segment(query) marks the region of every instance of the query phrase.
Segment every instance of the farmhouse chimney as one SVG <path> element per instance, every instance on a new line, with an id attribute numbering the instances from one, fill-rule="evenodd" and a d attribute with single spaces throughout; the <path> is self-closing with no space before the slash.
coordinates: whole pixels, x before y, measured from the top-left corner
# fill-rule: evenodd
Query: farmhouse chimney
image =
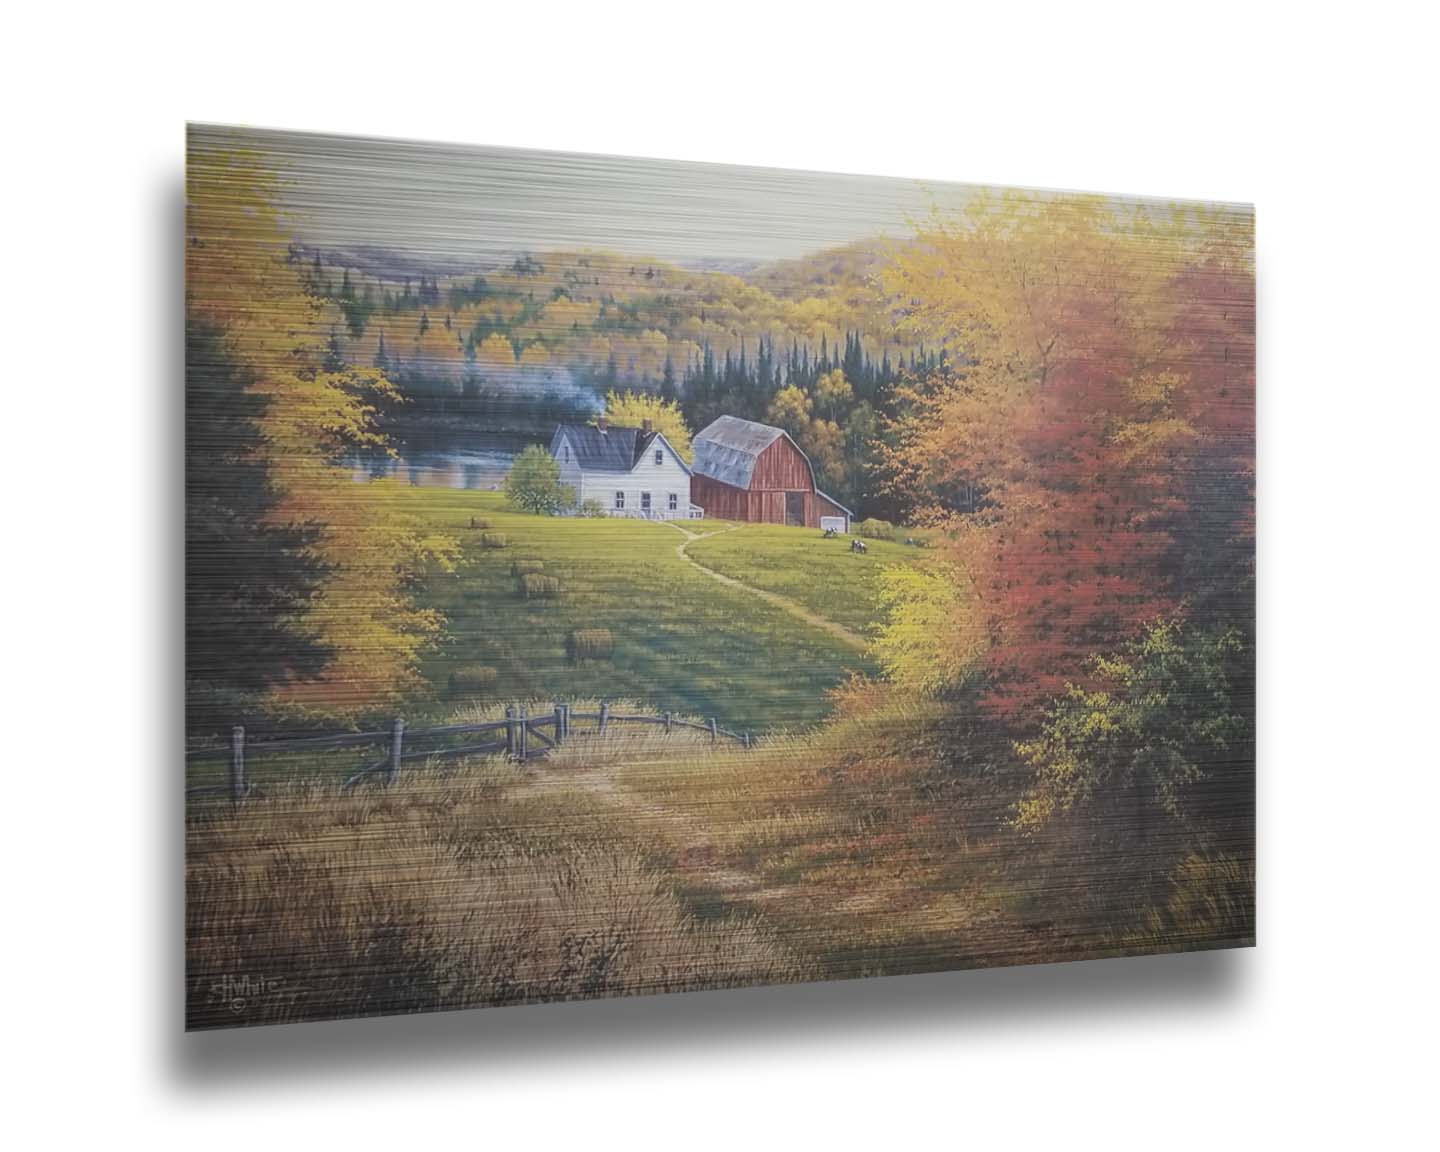
<path id="1" fill-rule="evenodd" d="M 650 434 L 653 430 L 653 421 L 649 418 L 645 418 L 642 422 L 642 431 L 646 434 Z"/>
<path id="2" fill-rule="evenodd" d="M 597 428 L 603 433 L 608 431 L 608 419 L 606 415 L 602 414 L 597 419 Z"/>

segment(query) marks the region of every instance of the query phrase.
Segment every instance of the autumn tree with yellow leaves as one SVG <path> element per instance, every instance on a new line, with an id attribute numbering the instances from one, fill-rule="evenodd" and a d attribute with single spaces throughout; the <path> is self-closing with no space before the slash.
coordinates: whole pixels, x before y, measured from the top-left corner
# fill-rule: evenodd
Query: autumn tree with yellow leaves
<path id="1" fill-rule="evenodd" d="M 653 394 L 630 391 L 622 392 L 610 391 L 605 398 L 605 414 L 608 421 L 618 427 L 643 427 L 647 420 L 654 431 L 662 434 L 687 465 L 693 463 L 692 435 L 677 405 Z"/>
<path id="2" fill-rule="evenodd" d="M 268 498 L 250 502 L 269 528 L 290 532 L 272 567 L 276 580 L 297 562 L 310 574 L 287 600 L 290 649 L 277 642 L 263 656 L 265 669 L 237 675 L 233 664 L 262 657 L 237 644 L 227 668 L 223 611 L 211 611 L 206 663 L 190 665 L 191 677 L 211 678 L 221 690 L 239 686 L 268 698 L 343 716 L 381 705 L 417 682 L 417 658 L 441 625 L 436 613 L 416 607 L 410 588 L 431 565 L 452 563 L 456 542 L 433 534 L 402 512 L 388 483 L 356 483 L 339 458 L 357 447 L 384 448 L 374 422 L 378 405 L 395 396 L 380 370 L 326 363 L 330 335 L 344 319 L 338 309 L 307 292 L 299 269 L 289 260 L 289 237 L 277 209 L 278 178 L 252 153 L 214 148 L 192 141 L 187 182 L 186 331 L 200 335 L 211 352 L 202 363 L 187 363 L 187 393 L 229 389 L 217 403 L 249 407 L 251 420 L 230 424 L 228 440 L 216 450 L 254 466 L 251 482 L 262 486 Z M 225 566 L 213 555 L 191 555 L 186 562 L 210 566 L 221 586 L 212 590 L 216 599 L 239 602 L 253 594 L 233 571 L 227 588 Z M 244 514 L 244 508 L 215 504 L 195 514 L 215 518 Z M 203 473 L 204 459 L 194 459 L 194 470 Z"/>

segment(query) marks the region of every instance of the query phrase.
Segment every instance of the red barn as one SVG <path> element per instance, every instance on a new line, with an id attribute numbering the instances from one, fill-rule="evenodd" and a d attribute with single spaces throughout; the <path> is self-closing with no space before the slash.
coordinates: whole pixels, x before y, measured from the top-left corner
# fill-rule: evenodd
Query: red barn
<path id="1" fill-rule="evenodd" d="M 691 504 L 702 507 L 707 518 L 781 524 L 813 528 L 834 527 L 848 534 L 851 512 L 816 488 L 813 468 L 808 458 L 783 429 L 723 415 L 702 430 L 693 441 L 695 454 L 690 494 Z"/>

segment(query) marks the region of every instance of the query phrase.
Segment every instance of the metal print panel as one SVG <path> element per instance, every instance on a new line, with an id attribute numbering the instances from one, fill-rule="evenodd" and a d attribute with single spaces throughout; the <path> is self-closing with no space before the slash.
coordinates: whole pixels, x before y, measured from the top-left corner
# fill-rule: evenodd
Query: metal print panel
<path id="1" fill-rule="evenodd" d="M 1247 945 L 1254 941 L 1254 213 L 1246 207 L 193 126 L 188 137 L 186 246 L 187 1024 L 205 1028 Z"/>

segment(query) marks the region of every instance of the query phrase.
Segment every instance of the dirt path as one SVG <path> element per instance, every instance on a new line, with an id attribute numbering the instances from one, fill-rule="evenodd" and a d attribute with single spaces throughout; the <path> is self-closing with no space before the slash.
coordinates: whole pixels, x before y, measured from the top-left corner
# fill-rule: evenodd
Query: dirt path
<path id="1" fill-rule="evenodd" d="M 735 526 L 708 533 L 695 533 L 668 520 L 669 525 L 682 533 L 687 538 L 676 547 L 676 553 L 693 567 L 716 581 L 758 597 L 818 629 L 822 630 L 849 646 L 862 651 L 869 646 L 869 640 L 833 621 L 817 615 L 797 602 L 779 594 L 750 585 L 708 567 L 688 554 L 687 548 L 695 542 L 736 530 Z"/>
<path id="2" fill-rule="evenodd" d="M 617 778 L 617 766 L 613 763 L 537 774 L 528 785 L 535 792 L 566 789 L 583 793 L 623 810 L 640 834 L 655 845 L 670 845 L 675 852 L 675 876 L 684 882 L 715 891 L 728 904 L 739 904 L 757 912 L 778 904 L 792 914 L 830 899 L 830 894 L 813 884 L 791 881 L 775 882 L 726 862 L 724 848 L 716 842 L 699 814 L 643 798 Z M 645 767 L 646 761 L 630 761 L 626 767 Z M 668 767 L 668 761 L 655 761 L 655 768 Z"/>
<path id="3" fill-rule="evenodd" d="M 790 890 L 766 890 L 758 877 L 722 863 L 718 849 L 697 820 L 672 808 L 644 799 L 617 781 L 615 764 L 603 764 L 598 766 L 541 774 L 531 782 L 530 788 L 537 792 L 561 788 L 575 790 L 621 806 L 640 826 L 648 826 L 656 842 L 687 845 L 680 854 L 679 866 L 682 873 L 696 878 L 724 893 L 727 899 L 763 900 L 775 898 Z"/>

